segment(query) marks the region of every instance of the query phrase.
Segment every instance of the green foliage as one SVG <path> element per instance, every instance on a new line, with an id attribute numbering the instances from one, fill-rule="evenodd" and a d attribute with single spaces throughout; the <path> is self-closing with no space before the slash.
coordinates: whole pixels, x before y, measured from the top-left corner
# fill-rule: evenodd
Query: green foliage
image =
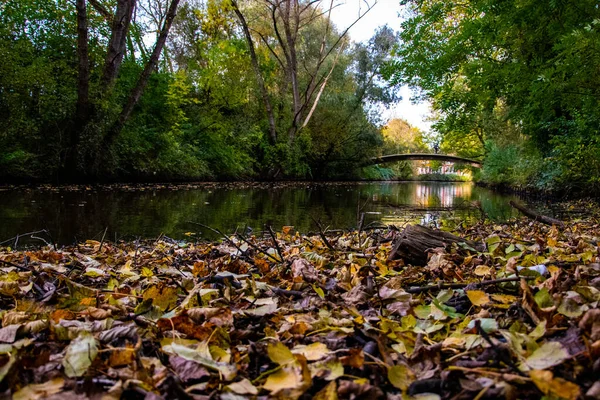
<path id="1" fill-rule="evenodd" d="M 417 178 L 417 180 L 422 181 L 432 181 L 453 182 L 468 182 L 472 179 L 468 176 L 464 176 L 456 174 L 447 174 L 431 173 L 429 174 L 420 174 Z"/>
<path id="2" fill-rule="evenodd" d="M 398 36 L 391 28 L 383 27 L 368 43 L 353 44 L 344 39 L 338 43 L 340 32 L 309 3 L 303 3 L 315 16 L 298 31 L 297 52 L 305 67 L 298 71 L 298 83 L 303 90 L 311 81 L 311 69 L 321 61 L 316 84 L 326 83 L 308 123 L 301 121 L 293 140 L 287 140 L 294 114 L 290 92 L 289 73 L 280 61 L 284 51 L 276 41 L 270 14 L 254 3 L 241 3 L 242 10 L 252 22 L 255 48 L 261 73 L 274 110 L 279 139 L 276 144 L 269 141 L 269 124 L 247 42 L 230 2 L 225 0 L 187 1 L 181 4 L 159 63 L 126 125 L 112 142 L 102 141 L 113 128 L 152 51 L 147 42 L 161 28 L 158 0 L 139 0 L 136 18 L 128 33 L 125 57 L 114 86 L 107 90 L 100 84 L 112 26 L 89 2 L 87 8 L 90 68 L 90 119 L 82 126 L 77 118 L 78 83 L 77 21 L 74 3 L 61 0 L 8 0 L 0 4 L 0 107 L 4 112 L 0 116 L 0 179 L 60 180 L 69 174 L 68 166 L 73 167 L 83 179 L 130 180 L 276 178 L 352 178 L 360 174 L 360 166 L 365 159 L 376 155 L 383 142 L 378 127 L 377 106 L 397 101 L 394 90 L 379 77 L 379 69 L 388 58 Z M 321 47 L 324 36 L 327 47 L 339 43 L 325 59 L 321 60 Z M 116 9 L 113 1 L 99 1 L 111 14 Z M 306 107 L 310 110 L 320 90 L 315 90 Z"/>
<path id="3" fill-rule="evenodd" d="M 480 176 L 488 182 L 549 188 L 581 188 L 596 184 L 600 176 L 597 167 L 597 145 L 600 134 L 600 77 L 596 67 L 600 61 L 600 11 L 595 0 L 540 1 L 530 0 L 469 0 L 465 2 L 441 2 L 433 0 L 404 0 L 410 11 L 402 27 L 401 43 L 396 52 L 396 60 L 388 64 L 386 74 L 395 82 L 408 84 L 419 89 L 422 98 L 430 99 L 438 118 L 433 127 L 442 135 L 442 151 L 470 157 L 485 157 L 486 168 Z"/>

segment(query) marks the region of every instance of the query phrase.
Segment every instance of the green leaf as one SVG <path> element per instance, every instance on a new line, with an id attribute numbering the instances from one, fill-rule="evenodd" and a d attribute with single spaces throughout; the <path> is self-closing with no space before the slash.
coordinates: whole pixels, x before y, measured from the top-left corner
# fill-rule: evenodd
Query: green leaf
<path id="1" fill-rule="evenodd" d="M 78 337 L 71 341 L 71 342 L 67 348 L 65 356 L 62 363 L 66 375 L 71 378 L 81 376 L 85 373 L 96 357 L 98 353 L 98 348 L 96 340 L 90 332 L 81 332 Z"/>
<path id="2" fill-rule="evenodd" d="M 524 362 L 521 367 L 522 370 L 534 369 L 541 370 L 553 367 L 560 364 L 570 358 L 568 351 L 558 342 L 549 342 L 545 343 L 532 353 Z"/>

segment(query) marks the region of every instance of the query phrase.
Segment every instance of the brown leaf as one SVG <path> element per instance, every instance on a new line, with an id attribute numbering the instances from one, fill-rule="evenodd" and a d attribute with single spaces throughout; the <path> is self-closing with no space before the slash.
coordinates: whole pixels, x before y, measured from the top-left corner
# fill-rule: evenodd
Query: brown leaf
<path id="1" fill-rule="evenodd" d="M 600 340 L 600 309 L 595 308 L 587 311 L 581 319 L 579 323 L 579 327 L 590 337 L 592 341 Z"/>
<path id="2" fill-rule="evenodd" d="M 199 364 L 193 361 L 187 360 L 181 357 L 173 355 L 169 355 L 169 363 L 173 369 L 179 377 L 183 382 L 198 381 L 205 377 L 210 376 L 209 372 L 206 368 Z"/>
<path id="3" fill-rule="evenodd" d="M 23 324 L 13 324 L 3 327 L 0 331 L 0 342 L 11 343 L 15 342 L 17 335 L 18 332 L 22 325 Z"/>
<path id="4" fill-rule="evenodd" d="M 382 390 L 378 387 L 367 384 L 362 384 L 347 380 L 341 380 L 338 384 L 338 395 L 344 398 L 354 398 L 364 400 L 378 400 L 384 398 L 384 394 Z"/>

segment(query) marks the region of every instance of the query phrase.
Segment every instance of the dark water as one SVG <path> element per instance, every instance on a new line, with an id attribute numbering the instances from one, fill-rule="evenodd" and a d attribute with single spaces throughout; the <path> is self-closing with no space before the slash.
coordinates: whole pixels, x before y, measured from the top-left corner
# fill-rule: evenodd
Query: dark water
<path id="1" fill-rule="evenodd" d="M 107 227 L 106 239 L 152 238 L 163 234 L 176 239 L 185 238 L 188 232 L 198 233 L 200 238 L 214 239 L 214 234 L 188 222 L 195 221 L 231 233 L 237 229 L 242 232 L 250 228 L 259 234 L 267 224 L 279 231 L 282 226 L 291 225 L 301 232 L 317 230 L 316 220 L 332 229 L 356 228 L 360 207 L 365 214 L 364 225 L 381 223 L 402 225 L 408 221 L 439 226 L 481 218 L 481 210 L 494 220 L 503 220 L 515 215 L 508 202 L 512 198 L 466 183 L 409 182 L 393 183 L 377 183 L 252 185 L 243 187 L 230 184 L 216 184 L 191 188 L 147 188 L 143 190 L 105 189 L 91 189 L 79 191 L 0 190 L 0 242 L 11 246 L 15 240 L 5 241 L 19 234 L 46 229 L 56 243 L 67 244 L 88 239 L 100 240 Z M 32 238 L 20 237 L 19 243 L 31 242 Z M 33 236 L 49 239 L 45 233 Z"/>

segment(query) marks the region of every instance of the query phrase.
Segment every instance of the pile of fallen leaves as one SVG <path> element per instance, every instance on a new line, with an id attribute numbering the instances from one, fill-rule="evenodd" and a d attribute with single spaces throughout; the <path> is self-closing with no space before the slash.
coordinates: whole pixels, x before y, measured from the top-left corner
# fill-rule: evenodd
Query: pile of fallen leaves
<path id="1" fill-rule="evenodd" d="M 181 243 L 164 238 L 156 241 L 120 243 L 89 241 L 73 247 L 17 251 L 7 248 L 0 249 L 0 393 L 15 399 L 119 398 L 240 399 L 250 398 L 387 399 L 557 398 L 600 398 L 600 289 L 600 272 L 597 223 L 589 220 L 570 223 L 564 230 L 519 220 L 507 225 L 484 223 L 462 228 L 455 234 L 486 244 L 484 253 L 456 244 L 444 249 L 431 249 L 427 265 L 409 265 L 389 257 L 396 229 L 385 229 L 330 235 L 302 236 L 290 228 L 263 238 L 232 236 L 219 243 Z"/>

